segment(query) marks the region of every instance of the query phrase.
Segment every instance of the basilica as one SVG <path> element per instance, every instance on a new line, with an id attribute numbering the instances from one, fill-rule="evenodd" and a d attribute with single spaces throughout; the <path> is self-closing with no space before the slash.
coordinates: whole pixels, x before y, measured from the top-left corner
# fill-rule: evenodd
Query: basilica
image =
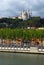
<path id="1" fill-rule="evenodd" d="M 30 10 L 25 11 L 26 10 L 21 11 L 20 17 L 19 15 L 18 18 L 21 19 L 25 20 L 30 19 L 31 15 L 32 17 L 32 12 L 31 14 Z"/>

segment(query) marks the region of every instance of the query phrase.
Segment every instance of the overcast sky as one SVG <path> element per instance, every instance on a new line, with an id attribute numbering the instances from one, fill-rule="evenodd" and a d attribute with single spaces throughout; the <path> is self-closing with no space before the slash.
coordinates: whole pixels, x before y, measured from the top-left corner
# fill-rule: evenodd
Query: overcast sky
<path id="1" fill-rule="evenodd" d="M 24 9 L 24 10 L 29 9 L 32 11 L 32 15 L 35 16 L 39 16 L 44 17 L 44 0 L 0 0 L 0 16 L 15 16 L 20 14 L 20 11 Z"/>

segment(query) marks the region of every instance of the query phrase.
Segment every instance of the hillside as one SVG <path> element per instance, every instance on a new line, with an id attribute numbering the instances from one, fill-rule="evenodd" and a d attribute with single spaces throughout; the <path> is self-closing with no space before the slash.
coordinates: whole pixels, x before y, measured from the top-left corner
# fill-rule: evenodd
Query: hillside
<path id="1" fill-rule="evenodd" d="M 40 27 L 44 27 L 44 18 L 36 17 L 32 17 L 32 18 L 27 20 L 23 20 L 16 18 L 17 19 L 7 18 L 1 18 L 0 21 L 0 28 L 22 28 L 33 27 L 37 27 L 35 28 Z"/>

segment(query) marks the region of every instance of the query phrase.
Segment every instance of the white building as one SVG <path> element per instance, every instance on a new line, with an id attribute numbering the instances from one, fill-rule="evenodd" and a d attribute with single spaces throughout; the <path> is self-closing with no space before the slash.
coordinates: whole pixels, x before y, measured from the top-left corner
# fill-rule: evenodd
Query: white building
<path id="1" fill-rule="evenodd" d="M 22 19 L 25 20 L 30 19 L 31 15 L 31 14 L 30 10 L 25 11 L 24 9 L 23 12 L 22 10 L 20 16 L 18 16 L 17 15 L 18 19 Z M 16 16 L 8 16 L 9 17 L 5 17 L 7 18 L 16 19 Z M 6 18 L 4 17 L 0 17 L 1 18 Z"/>
<path id="2" fill-rule="evenodd" d="M 36 28 L 39 30 L 44 30 L 44 27 L 38 27 L 40 28 Z"/>
<path id="3" fill-rule="evenodd" d="M 9 16 L 9 18 L 14 19 L 15 19 L 15 16 Z"/>
<path id="4" fill-rule="evenodd" d="M 18 16 L 19 19 L 23 19 L 24 20 L 30 19 L 31 15 L 31 14 L 29 10 L 25 11 L 23 10 L 20 15 L 21 16 Z"/>

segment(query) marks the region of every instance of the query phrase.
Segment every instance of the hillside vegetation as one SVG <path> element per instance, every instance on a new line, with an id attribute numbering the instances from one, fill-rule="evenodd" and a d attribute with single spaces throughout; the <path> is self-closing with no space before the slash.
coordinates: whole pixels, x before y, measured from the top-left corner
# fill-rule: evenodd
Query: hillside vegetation
<path id="1" fill-rule="evenodd" d="M 29 27 L 44 27 L 44 18 L 36 17 L 32 17 L 31 19 L 25 20 L 24 21 L 21 19 L 15 18 L 17 19 L 7 18 L 1 18 L 0 21 L 0 28 L 24 28 L 22 29 Z"/>

